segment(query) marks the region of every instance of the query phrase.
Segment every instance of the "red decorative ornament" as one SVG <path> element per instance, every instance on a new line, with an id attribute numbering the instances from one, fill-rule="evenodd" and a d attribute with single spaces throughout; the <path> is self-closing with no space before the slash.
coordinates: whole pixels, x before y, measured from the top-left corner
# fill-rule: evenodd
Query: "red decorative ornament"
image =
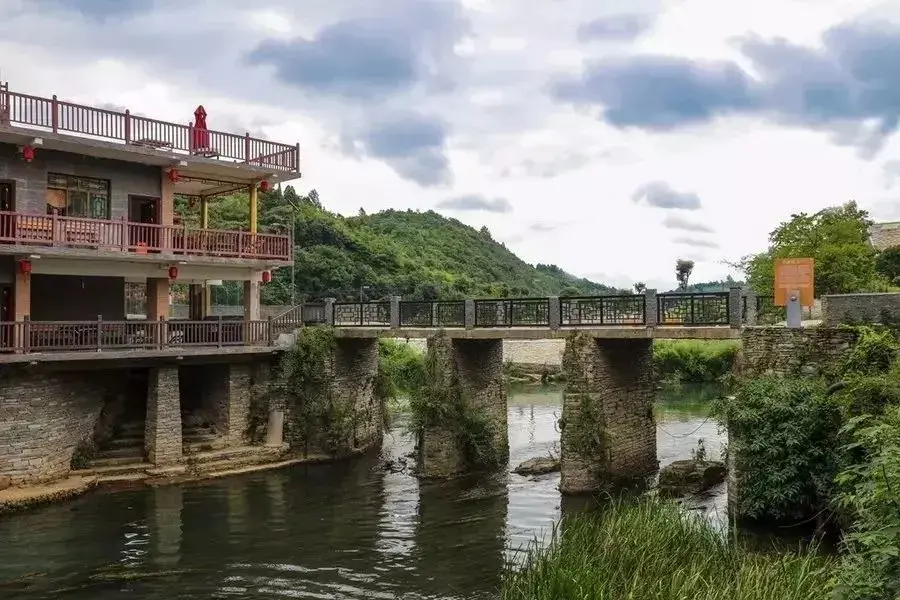
<path id="1" fill-rule="evenodd" d="M 21 273 L 26 275 L 31 273 L 32 269 L 32 265 L 30 261 L 26 260 L 21 260 L 23 261 L 19 261 L 19 267 Z"/>
<path id="2" fill-rule="evenodd" d="M 35 150 L 31 145 L 27 145 L 22 148 L 22 156 L 24 161 L 28 163 L 32 162 L 35 156 Z"/>
<path id="3" fill-rule="evenodd" d="M 177 279 L 178 273 L 178 268 L 174 265 L 169 267 L 168 272 L 169 279 L 172 280 Z"/>
<path id="4" fill-rule="evenodd" d="M 262 180 L 259 185 L 259 189 L 263 192 L 267 192 L 269 190 L 270 186 L 269 182 L 266 180 Z"/>
<path id="5" fill-rule="evenodd" d="M 177 183 L 180 179 L 180 175 L 177 170 L 173 168 L 174 169 L 170 169 L 167 171 L 168 179 L 169 179 L 171 183 Z"/>
<path id="6" fill-rule="evenodd" d="M 265 283 L 269 283 L 271 280 L 271 275 L 270 271 L 263 271 L 262 274 L 262 282 Z"/>

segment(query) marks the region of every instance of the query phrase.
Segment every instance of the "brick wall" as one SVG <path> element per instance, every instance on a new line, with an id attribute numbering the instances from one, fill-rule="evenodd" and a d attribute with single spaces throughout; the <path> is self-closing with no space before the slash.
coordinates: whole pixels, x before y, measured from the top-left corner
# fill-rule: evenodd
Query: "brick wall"
<path id="1" fill-rule="evenodd" d="M 749 327 L 744 329 L 742 336 L 742 345 L 736 361 L 736 370 L 738 374 L 748 377 L 764 375 L 794 376 L 798 375 L 815 376 L 821 374 L 834 365 L 851 346 L 856 338 L 854 332 L 843 329 L 821 327 L 794 329 L 782 327 Z"/>
<path id="2" fill-rule="evenodd" d="M 9 476 L 14 484 L 36 483 L 60 478 L 69 472 L 72 455 L 79 441 L 92 437 L 106 399 L 124 388 L 126 371 L 103 371 L 52 373 L 21 370 L 9 370 L 0 377 L 0 476 Z"/>
<path id="3" fill-rule="evenodd" d="M 829 295 L 822 298 L 822 316 L 825 326 L 835 326 L 842 323 L 883 323 L 886 316 L 888 320 L 900 321 L 900 293 L 869 293 L 865 294 L 851 294 Z"/>
<path id="4" fill-rule="evenodd" d="M 90 157 L 38 148 L 34 160 L 30 163 L 24 163 L 14 144 L 0 144 L 0 180 L 8 179 L 15 181 L 15 207 L 17 211 L 45 214 L 46 210 L 47 173 L 90 177 L 110 180 L 111 219 L 119 219 L 128 215 L 128 195 L 143 195 L 160 198 L 162 177 L 160 167 L 143 165 L 121 161 Z"/>

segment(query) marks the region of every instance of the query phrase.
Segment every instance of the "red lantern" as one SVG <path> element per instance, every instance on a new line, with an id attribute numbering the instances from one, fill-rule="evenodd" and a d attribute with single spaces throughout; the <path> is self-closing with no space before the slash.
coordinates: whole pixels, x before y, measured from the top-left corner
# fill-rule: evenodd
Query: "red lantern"
<path id="1" fill-rule="evenodd" d="M 173 168 L 174 169 L 169 169 L 167 172 L 168 177 L 171 183 L 176 183 L 180 180 L 180 176 L 177 170 Z"/>
<path id="2" fill-rule="evenodd" d="M 262 274 L 262 282 L 265 283 L 269 283 L 271 280 L 271 273 L 268 271 L 263 271 Z"/>
<path id="3" fill-rule="evenodd" d="M 174 265 L 169 267 L 168 272 L 169 279 L 173 280 L 177 279 L 178 273 L 178 268 Z"/>
<path id="4" fill-rule="evenodd" d="M 26 260 L 21 260 L 23 261 L 19 261 L 20 272 L 25 275 L 30 274 L 32 270 L 32 265 L 30 261 Z"/>
<path id="5" fill-rule="evenodd" d="M 28 163 L 32 162 L 35 156 L 35 150 L 31 145 L 27 145 L 22 148 L 22 152 L 23 160 Z"/>
<path id="6" fill-rule="evenodd" d="M 269 182 L 265 180 L 262 180 L 259 185 L 259 189 L 263 192 L 267 192 L 269 189 Z"/>

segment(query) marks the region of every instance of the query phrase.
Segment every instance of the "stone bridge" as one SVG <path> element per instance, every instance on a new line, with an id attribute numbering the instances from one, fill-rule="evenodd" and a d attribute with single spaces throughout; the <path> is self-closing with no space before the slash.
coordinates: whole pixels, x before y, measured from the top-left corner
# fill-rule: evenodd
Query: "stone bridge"
<path id="1" fill-rule="evenodd" d="M 505 461 L 508 457 L 507 401 L 503 370 L 503 339 L 565 338 L 563 365 L 566 378 L 561 424 L 561 491 L 565 494 L 591 493 L 614 483 L 629 482 L 654 473 L 658 469 L 655 425 L 652 407 L 655 388 L 652 372 L 652 339 L 738 339 L 744 324 L 754 321 L 755 301 L 748 302 L 736 287 L 729 292 L 694 294 L 657 294 L 653 289 L 644 294 L 568 298 L 559 297 L 421 302 L 393 299 L 382 302 L 357 303 L 325 301 L 325 324 L 333 326 L 340 356 L 370 355 L 377 351 L 377 338 L 426 338 L 432 377 L 464 399 L 469 409 L 490 425 L 495 453 Z M 419 473 L 426 478 L 452 477 L 464 473 L 470 465 L 456 425 L 437 421 L 426 425 L 419 438 Z M 280 336 L 279 343 L 290 345 L 293 335 Z"/>

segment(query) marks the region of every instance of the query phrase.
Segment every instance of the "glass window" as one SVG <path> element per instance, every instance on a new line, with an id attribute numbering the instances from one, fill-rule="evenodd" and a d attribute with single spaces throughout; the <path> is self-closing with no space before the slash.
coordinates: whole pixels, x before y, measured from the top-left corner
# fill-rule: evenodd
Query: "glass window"
<path id="1" fill-rule="evenodd" d="M 48 214 L 56 210 L 59 215 L 85 218 L 102 219 L 110 219 L 110 212 L 109 181 L 105 180 L 56 174 L 50 173 L 48 177 L 48 199 L 52 196 L 59 199 L 52 202 L 48 200 L 47 209 Z"/>

